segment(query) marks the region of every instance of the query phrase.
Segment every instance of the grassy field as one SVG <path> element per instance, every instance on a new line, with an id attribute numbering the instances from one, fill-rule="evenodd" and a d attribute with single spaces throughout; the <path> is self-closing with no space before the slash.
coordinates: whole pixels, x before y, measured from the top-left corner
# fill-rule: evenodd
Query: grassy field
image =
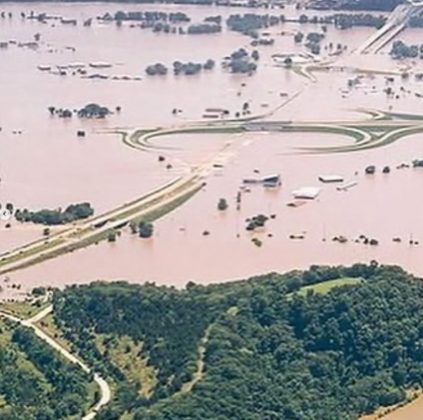
<path id="1" fill-rule="evenodd" d="M 64 338 L 62 333 L 56 325 L 54 321 L 53 313 L 50 313 L 37 323 L 36 325 L 41 329 L 49 336 L 59 343 L 63 347 L 70 352 L 72 352 L 72 348 L 71 343 Z"/>
<path id="2" fill-rule="evenodd" d="M 345 126 L 340 126 L 318 125 L 313 126 L 303 125 L 294 125 L 290 126 L 286 126 L 283 132 L 303 132 L 322 133 L 337 134 L 346 136 L 352 138 L 357 142 L 364 140 L 364 135 L 356 130 L 361 130 L 361 126 L 353 126 L 349 127 Z"/>
<path id="3" fill-rule="evenodd" d="M 7 313 L 24 319 L 29 318 L 35 315 L 43 309 L 49 305 L 49 302 L 43 304 L 39 303 L 35 303 L 23 302 L 17 301 L 19 302 L 0 302 L 0 310 Z"/>
<path id="4" fill-rule="evenodd" d="M 103 355 L 106 354 L 112 364 L 119 368 L 120 372 L 122 372 L 128 382 L 136 385 L 139 394 L 147 398 L 151 396 L 152 392 L 157 380 L 154 368 L 148 365 L 148 357 L 141 357 L 143 344 L 142 342 L 136 343 L 128 336 L 122 336 L 118 338 L 109 336 L 102 334 L 97 334 L 95 340 L 96 346 Z"/>
<path id="5" fill-rule="evenodd" d="M 132 135 L 130 140 L 132 144 L 136 143 L 144 147 L 149 148 L 155 148 L 157 147 L 150 143 L 150 141 L 159 137 L 163 137 L 172 135 L 191 134 L 233 134 L 245 132 L 244 128 L 238 125 L 226 125 L 224 126 L 215 126 L 193 127 L 192 128 L 186 127 L 177 129 L 161 130 L 157 130 L 146 134 L 141 140 L 141 136 L 138 131 L 133 135 Z"/>
<path id="6" fill-rule="evenodd" d="M 306 296 L 309 291 L 313 291 L 314 293 L 321 294 L 325 294 L 335 287 L 350 285 L 354 285 L 359 284 L 362 280 L 358 278 L 353 278 L 345 277 L 341 278 L 311 285 L 302 287 L 297 293 L 302 296 Z M 288 295 L 292 296 L 293 294 Z"/>

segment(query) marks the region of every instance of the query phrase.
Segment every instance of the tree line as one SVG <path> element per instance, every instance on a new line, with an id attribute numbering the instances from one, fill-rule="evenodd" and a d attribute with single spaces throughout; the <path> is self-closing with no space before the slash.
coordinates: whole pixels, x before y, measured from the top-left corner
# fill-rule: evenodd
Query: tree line
<path id="1" fill-rule="evenodd" d="M 59 208 L 54 210 L 48 209 L 44 209 L 36 211 L 31 211 L 27 209 L 17 209 L 15 212 L 15 217 L 18 222 L 29 222 L 51 226 L 52 225 L 59 225 L 73 222 L 78 220 L 85 219 L 93 215 L 94 211 L 89 202 L 83 202 L 85 203 L 72 204 L 68 206 L 63 210 Z"/>

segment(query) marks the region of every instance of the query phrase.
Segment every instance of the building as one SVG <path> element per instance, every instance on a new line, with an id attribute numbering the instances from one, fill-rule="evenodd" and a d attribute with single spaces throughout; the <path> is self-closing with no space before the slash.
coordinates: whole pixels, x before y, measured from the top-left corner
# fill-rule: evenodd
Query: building
<path id="1" fill-rule="evenodd" d="M 276 188 L 281 186 L 282 182 L 281 183 L 281 178 L 279 174 L 275 174 L 277 175 L 273 175 L 263 178 L 262 183 L 264 187 L 269 188 Z"/>
<path id="2" fill-rule="evenodd" d="M 340 183 L 344 181 L 344 179 L 342 176 L 334 175 L 322 175 L 318 177 L 319 181 L 323 182 L 324 183 Z"/>
<path id="3" fill-rule="evenodd" d="M 316 198 L 320 193 L 320 188 L 314 187 L 302 187 L 292 192 L 293 196 L 297 199 L 307 199 L 311 200 Z"/>
<path id="4" fill-rule="evenodd" d="M 247 178 L 243 180 L 243 184 L 258 184 L 262 185 L 267 188 L 275 188 L 280 187 L 282 183 L 281 181 L 281 177 L 279 174 L 275 174 L 262 178 L 263 179 L 255 178 Z"/>

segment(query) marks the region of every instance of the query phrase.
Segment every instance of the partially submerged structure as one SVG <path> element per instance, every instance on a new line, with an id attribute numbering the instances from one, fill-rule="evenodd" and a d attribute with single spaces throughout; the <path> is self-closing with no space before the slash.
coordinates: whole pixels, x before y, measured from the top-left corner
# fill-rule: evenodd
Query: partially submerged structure
<path id="1" fill-rule="evenodd" d="M 298 65 L 307 63 L 316 62 L 316 58 L 313 54 L 306 52 L 292 52 L 288 53 L 278 53 L 272 55 L 272 60 L 276 66 L 286 66 L 286 60 L 289 59 L 294 65 Z"/>
<path id="2" fill-rule="evenodd" d="M 262 183 L 264 187 L 269 188 L 276 188 L 281 186 L 282 182 L 281 183 L 281 178 L 279 174 L 275 174 L 277 175 L 273 175 L 263 178 Z"/>
<path id="3" fill-rule="evenodd" d="M 267 188 L 275 188 L 280 187 L 282 183 L 281 181 L 281 177 L 279 174 L 275 174 L 260 179 L 256 178 L 247 178 L 243 180 L 243 184 L 258 184 L 262 185 Z"/>
<path id="4" fill-rule="evenodd" d="M 359 183 L 356 181 L 350 181 L 338 186 L 337 189 L 339 191 L 346 191 L 356 186 Z"/>
<path id="5" fill-rule="evenodd" d="M 371 175 L 375 174 L 376 171 L 376 167 L 373 165 L 371 165 L 366 167 L 365 172 L 367 175 Z"/>
<path id="6" fill-rule="evenodd" d="M 319 181 L 320 181 L 324 183 L 340 183 L 344 181 L 344 179 L 342 176 L 336 175 L 321 175 L 318 177 Z"/>
<path id="7" fill-rule="evenodd" d="M 302 187 L 292 192 L 294 198 L 298 199 L 302 199 L 311 200 L 316 198 L 320 193 L 320 188 L 316 187 Z"/>

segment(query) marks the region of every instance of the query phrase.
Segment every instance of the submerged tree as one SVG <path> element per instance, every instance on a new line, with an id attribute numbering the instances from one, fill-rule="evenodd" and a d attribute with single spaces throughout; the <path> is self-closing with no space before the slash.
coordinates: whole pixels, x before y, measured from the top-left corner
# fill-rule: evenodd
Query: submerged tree
<path id="1" fill-rule="evenodd" d="M 217 206 L 218 210 L 223 211 L 224 211 L 228 208 L 228 204 L 226 199 L 222 198 L 221 199 L 220 198 Z"/>
<path id="2" fill-rule="evenodd" d="M 153 236 L 154 231 L 154 227 L 152 223 L 148 223 L 143 221 L 141 221 L 138 226 L 138 228 L 139 236 L 142 238 L 149 238 Z"/>

